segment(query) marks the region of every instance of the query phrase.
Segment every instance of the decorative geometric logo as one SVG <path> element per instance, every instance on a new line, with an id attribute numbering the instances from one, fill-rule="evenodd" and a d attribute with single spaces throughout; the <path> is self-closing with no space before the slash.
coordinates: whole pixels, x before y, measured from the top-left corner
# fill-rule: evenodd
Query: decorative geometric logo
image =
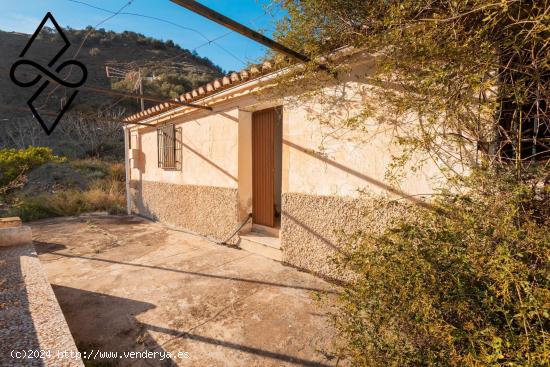
<path id="1" fill-rule="evenodd" d="M 36 98 L 47 88 L 51 81 L 60 85 L 70 88 L 77 88 L 83 85 L 87 78 L 88 72 L 84 64 L 76 60 L 68 60 L 61 63 L 54 70 L 53 74 L 50 70 L 56 62 L 65 52 L 71 45 L 61 28 L 51 13 L 48 12 L 35 31 L 18 57 L 23 58 L 48 20 L 50 20 L 58 33 L 64 42 L 63 46 L 49 62 L 46 68 L 32 60 L 20 59 L 13 64 L 10 70 L 10 78 L 12 82 L 21 87 L 26 88 L 34 86 L 42 80 L 45 79 L 40 86 L 27 102 L 27 104 L 47 135 L 51 134 L 71 104 L 78 93 L 78 89 L 73 92 L 53 122 L 48 128 L 48 126 L 33 105 Z M 69 82 L 58 77 L 58 74 L 67 66 L 75 66 L 80 69 L 82 75 L 80 80 L 76 82 Z M 27 65 L 36 69 L 36 75 L 31 81 L 22 81 L 18 80 L 15 74 L 15 70 L 22 65 Z"/>

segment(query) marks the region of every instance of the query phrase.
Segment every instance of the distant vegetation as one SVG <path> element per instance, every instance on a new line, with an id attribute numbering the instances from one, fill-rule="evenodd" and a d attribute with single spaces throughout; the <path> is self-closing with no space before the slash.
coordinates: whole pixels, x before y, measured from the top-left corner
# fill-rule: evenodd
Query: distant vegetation
<path id="1" fill-rule="evenodd" d="M 80 30 L 68 28 L 65 32 L 72 45 L 61 59 L 71 58 L 83 44 L 76 58 L 87 66 L 88 72 L 87 85 L 110 89 L 122 89 L 137 94 L 135 76 L 130 73 L 119 78 L 107 78 L 105 66 L 110 65 L 146 77 L 143 82 L 144 94 L 171 100 L 179 95 L 222 75 L 223 70 L 208 59 L 181 47 L 170 40 L 162 41 L 138 33 L 126 31 L 121 33 L 88 27 Z M 48 146 L 57 154 L 72 158 L 123 159 L 123 138 L 121 126 L 117 121 L 129 114 L 139 111 L 140 107 L 139 100 L 132 98 L 123 98 L 81 90 L 71 108 L 51 136 L 46 136 L 24 102 L 33 94 L 32 88 L 16 88 L 5 73 L 0 75 L 0 89 L 5 92 L 0 95 L 2 107 L 2 126 L 3 132 L 0 136 L 0 147 L 23 148 L 30 146 Z M 40 64 L 46 65 L 57 50 L 61 41 L 55 30 L 44 28 L 27 54 Z M 0 60 L 0 68 L 8 70 L 16 59 L 30 36 L 19 33 L 0 31 L 0 43 L 4 47 Z M 35 103 L 43 110 L 58 112 L 62 101 L 71 92 L 61 88 L 48 88 L 47 93 Z M 145 101 L 146 109 L 156 103 Z M 48 115 L 45 120 L 50 121 L 55 117 Z"/>
<path id="2" fill-rule="evenodd" d="M 25 103 L 34 90 L 15 87 L 8 78 L 6 72 L 0 75 L 0 102 L 3 106 L 0 139 L 0 216 L 10 215 L 19 216 L 26 221 L 49 217 L 75 215 L 92 211 L 107 211 L 113 214 L 125 212 L 124 164 L 120 163 L 124 156 L 124 144 L 122 127 L 120 121 L 124 116 L 138 111 L 140 105 L 136 99 L 127 99 L 81 90 L 71 108 L 51 135 L 47 136 L 29 111 Z M 88 85 L 109 89 L 124 89 L 134 92 L 135 82 L 131 74 L 118 79 L 106 77 L 105 66 L 111 65 L 149 77 L 144 80 L 144 94 L 163 98 L 173 98 L 221 75 L 224 71 L 208 59 L 181 47 L 170 40 L 162 41 L 133 32 L 120 33 L 87 27 L 81 30 L 68 28 L 66 34 L 72 45 L 62 58 L 72 58 L 82 44 L 77 57 L 88 69 Z M 27 53 L 35 61 L 45 66 L 58 49 L 61 40 L 54 30 L 45 28 Z M 31 35 L 0 31 L 0 42 L 2 49 L 0 68 L 8 71 Z M 49 88 L 42 99 L 35 102 L 41 111 L 59 111 L 61 101 L 71 92 L 60 88 Z M 48 124 L 54 118 L 49 115 L 44 115 Z M 146 102 L 146 108 L 155 103 Z"/>
<path id="3" fill-rule="evenodd" d="M 162 41 L 142 34 L 130 31 L 125 31 L 120 33 L 112 31 L 108 31 L 103 28 L 97 29 L 89 26 L 84 29 L 74 29 L 69 26 L 66 30 L 70 41 L 76 43 L 80 43 L 85 36 L 86 38 L 85 44 L 87 48 L 100 50 L 104 48 L 112 47 L 118 45 L 123 45 L 126 47 L 141 46 L 157 50 L 167 50 L 172 49 L 187 55 L 197 65 L 203 65 L 218 73 L 223 74 L 223 69 L 216 65 L 208 58 L 199 56 L 196 52 L 183 48 L 171 40 Z M 39 36 L 38 39 L 50 42 L 54 42 L 58 41 L 57 31 L 46 26 Z"/>
<path id="4" fill-rule="evenodd" d="M 354 280 L 345 286 L 332 313 L 339 337 L 336 350 L 349 366 L 458 366 L 462 367 L 501 366 L 550 366 L 550 47 L 550 2 L 506 0 L 405 0 L 393 1 L 275 0 L 287 13 L 280 21 L 275 36 L 288 47 L 304 53 L 314 61 L 285 75 L 281 90 L 308 88 L 304 98 L 325 102 L 318 118 L 336 131 L 351 127 L 370 131 L 374 125 L 392 133 L 392 141 L 401 145 L 386 176 L 399 188 L 399 174 L 408 174 L 430 158 L 449 179 L 432 183 L 442 185 L 430 201 L 430 209 L 402 210 L 404 200 L 390 198 L 386 207 L 365 207 L 367 219 L 357 235 L 348 238 L 340 259 L 344 270 L 354 272 Z M 366 55 L 376 55 L 363 77 L 368 86 L 351 97 L 347 78 L 326 93 L 329 73 L 319 72 L 317 61 L 334 50 L 354 46 Z M 326 67 L 350 73 L 343 56 L 332 66 L 329 56 Z M 337 109 L 354 101 L 360 110 Z M 350 118 L 339 124 L 333 120 L 347 112 Z M 385 219 L 394 212 L 397 219 Z"/>
<path id="5" fill-rule="evenodd" d="M 19 216 L 25 221 L 51 217 L 78 215 L 82 213 L 96 211 L 106 211 L 112 214 L 120 214 L 125 212 L 124 185 L 124 165 L 120 163 L 111 163 L 93 159 L 77 160 L 71 160 L 54 155 L 50 148 L 40 147 L 30 147 L 26 149 L 0 149 L 0 216 Z"/>
<path id="6" fill-rule="evenodd" d="M 225 72 L 208 58 L 199 56 L 197 52 L 182 48 L 171 40 L 162 41 L 136 32 L 126 31 L 119 33 L 101 28 L 96 30 L 89 26 L 82 30 L 67 28 L 67 35 L 71 42 L 78 45 L 85 37 L 89 55 L 100 57 L 103 50 L 115 47 L 134 47 L 147 48 L 154 51 L 177 52 L 177 56 L 171 56 L 159 61 L 149 63 L 136 60 L 125 63 L 114 63 L 127 69 L 140 70 L 144 77 L 155 76 L 155 80 L 144 81 L 144 93 L 150 95 L 169 98 L 174 98 L 192 89 L 208 82 L 216 76 L 221 75 Z M 114 89 L 123 89 L 133 91 L 136 84 L 134 80 L 122 79 L 114 81 L 111 85 Z M 38 39 L 48 42 L 56 42 L 58 38 L 55 29 L 45 28 Z M 208 69 L 208 73 L 197 72 L 196 66 L 201 66 Z"/>

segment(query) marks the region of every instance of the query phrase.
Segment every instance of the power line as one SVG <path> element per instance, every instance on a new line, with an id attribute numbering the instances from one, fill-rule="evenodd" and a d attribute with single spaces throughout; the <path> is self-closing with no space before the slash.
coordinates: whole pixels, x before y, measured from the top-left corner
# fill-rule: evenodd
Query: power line
<path id="1" fill-rule="evenodd" d="M 196 33 L 207 41 L 203 44 L 192 50 L 196 50 L 198 47 L 202 47 L 209 44 L 213 44 L 244 65 L 247 65 L 244 61 L 224 47 L 220 45 L 213 39 L 212 40 L 207 37 L 201 32 L 193 28 L 183 26 L 179 24 L 165 19 L 138 13 L 128 12 L 119 12 L 118 15 L 127 15 L 140 17 L 158 21 L 186 30 Z M 95 9 L 114 14 L 112 10 L 107 9 L 89 4 L 85 2 L 77 0 L 67 0 L 67 1 L 87 6 Z M 226 36 L 224 35 L 216 38 L 219 39 Z"/>
<path id="2" fill-rule="evenodd" d="M 142 98 L 142 99 L 157 103 L 191 107 L 201 109 L 212 111 L 212 107 L 191 103 L 183 102 L 178 99 L 174 99 L 168 100 L 152 96 L 148 96 L 132 94 L 124 92 L 107 89 L 91 86 L 80 86 L 79 89 L 86 90 L 91 92 L 110 95 L 119 97 L 128 98 Z M 49 81 L 59 85 L 59 84 L 56 80 L 49 78 Z M 45 112 L 42 105 L 40 113 Z M 121 101 L 119 100 L 112 105 L 118 104 Z"/>
<path id="3" fill-rule="evenodd" d="M 216 41 L 229 35 L 236 32 L 229 30 L 223 34 L 212 39 L 197 46 L 192 49 L 191 50 L 191 51 L 195 51 L 205 46 L 210 45 Z M 249 23 L 254 24 L 254 22 L 267 15 L 267 12 L 264 12 L 264 13 L 250 20 L 249 19 Z M 179 57 L 183 57 L 185 55 L 177 55 L 173 57 L 165 60 L 171 60 Z M 243 62 L 243 64 L 245 64 L 246 65 L 247 64 Z M 68 0 L 71 1 L 73 0 Z M 242 62 L 240 59 L 239 60 Z"/>
<path id="4" fill-rule="evenodd" d="M 79 47 L 73 56 L 74 60 L 78 55 L 82 48 L 85 42 L 94 29 L 111 19 L 120 14 L 122 10 L 131 5 L 134 0 L 130 0 L 117 11 L 116 12 L 112 12 L 111 11 L 112 15 L 104 19 L 98 23 L 90 30 L 87 33 L 81 42 Z"/>
<path id="5" fill-rule="evenodd" d="M 181 26 L 181 25 L 168 20 L 138 13 L 121 12 L 135 0 L 131 0 L 126 3 L 117 11 L 113 11 L 92 5 L 82 1 L 74 0 L 66 0 L 74 3 L 83 5 L 112 14 L 98 23 L 90 30 L 89 30 L 81 42 L 73 57 L 76 58 L 81 50 L 85 42 L 93 31 L 97 27 L 118 15 L 128 15 L 146 18 L 162 22 L 187 30 L 197 33 L 207 41 L 204 43 L 194 48 L 193 51 L 210 44 L 214 44 L 218 47 L 243 64 L 247 65 L 243 60 L 239 58 L 219 44 L 214 42 L 232 33 L 232 31 L 229 31 L 212 39 L 208 39 L 204 34 L 197 30 L 192 28 Z M 121 92 L 106 93 L 110 90 L 99 88 L 89 87 L 91 88 L 82 88 L 100 93 L 122 96 L 121 98 L 101 112 L 104 112 L 110 109 L 119 103 L 125 98 L 134 98 L 138 96 L 126 94 L 123 97 Z M 41 108 L 45 106 L 49 98 L 60 85 L 58 83 L 47 96 L 46 100 Z M 149 96 L 149 100 L 154 100 L 157 102 L 166 102 Z M 168 61 L 185 55 L 177 55 L 171 58 L 162 61 Z M 194 105 L 188 104 L 193 107 L 202 108 L 209 108 L 205 106 Z M 256 20 L 266 15 L 265 13 L 253 19 Z M 72 71 L 72 66 L 67 75 L 68 78 Z M 174 104 L 174 101 L 165 101 L 168 103 Z"/>
<path id="6" fill-rule="evenodd" d="M 309 57 L 286 46 L 226 16 L 194 0 L 170 0 L 173 2 L 216 23 L 220 24 L 253 40 L 292 58 L 304 62 L 310 61 Z"/>
<path id="7" fill-rule="evenodd" d="M 98 23 L 91 29 L 87 32 L 85 36 L 82 40 L 78 48 L 74 54 L 72 59 L 76 59 L 82 48 L 85 42 L 90 35 L 93 31 L 93 29 L 118 15 L 122 10 L 131 5 L 134 0 L 129 0 L 126 4 L 121 7 L 117 12 L 112 12 L 112 15 L 104 19 Z M 45 100 L 44 105 L 48 102 L 48 100 L 53 93 L 61 86 L 59 84 L 51 90 L 46 97 L 46 102 Z M 72 74 L 73 66 L 71 65 L 65 78 L 66 80 Z M 66 91 L 66 87 L 64 90 Z"/>
<path id="8" fill-rule="evenodd" d="M 155 125 L 139 122 L 131 122 L 123 120 L 117 119 L 112 119 L 107 117 L 108 120 L 126 125 L 134 125 L 151 126 L 155 126 Z M 27 109 L 0 105 L 0 110 L 4 110 L 18 112 L 31 112 Z M 49 111 L 45 110 L 40 113 L 46 115 L 57 116 L 58 112 Z M 77 117 L 84 118 L 88 118 L 92 115 L 88 114 L 86 115 L 77 115 Z M 74 116 L 69 114 L 66 116 L 70 116 L 72 117 Z"/>

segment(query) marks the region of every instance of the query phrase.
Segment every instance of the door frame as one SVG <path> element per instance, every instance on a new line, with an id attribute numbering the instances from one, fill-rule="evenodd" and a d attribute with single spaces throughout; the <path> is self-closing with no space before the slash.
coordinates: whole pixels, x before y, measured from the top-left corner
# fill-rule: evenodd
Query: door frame
<path id="1" fill-rule="evenodd" d="M 252 155 L 252 114 L 257 111 L 271 108 L 280 107 L 282 114 L 282 141 L 281 174 L 282 178 L 281 187 L 281 193 L 284 198 L 284 193 L 288 191 L 289 179 L 289 169 L 290 151 L 289 146 L 285 144 L 285 138 L 289 133 L 289 115 L 283 99 L 276 99 L 278 100 L 260 102 L 256 101 L 256 103 L 238 107 L 238 194 L 238 221 L 244 224 L 239 233 L 244 234 L 251 232 L 253 227 L 252 220 L 247 220 L 252 217 Z M 284 204 L 281 202 L 281 220 L 284 216 Z"/>
<path id="2" fill-rule="evenodd" d="M 252 114 L 252 211 L 253 223 L 275 228 L 276 222 L 276 205 L 280 200 L 280 192 L 281 188 L 280 175 L 282 170 L 282 141 L 278 138 L 282 139 L 282 110 L 281 105 L 269 108 L 255 111 Z M 281 148 L 276 146 L 281 143 Z M 281 155 L 277 158 L 277 154 Z"/>

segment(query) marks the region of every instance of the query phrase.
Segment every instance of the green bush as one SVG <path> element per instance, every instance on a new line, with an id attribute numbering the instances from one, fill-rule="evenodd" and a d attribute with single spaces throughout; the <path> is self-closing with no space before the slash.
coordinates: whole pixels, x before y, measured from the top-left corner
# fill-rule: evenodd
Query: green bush
<path id="1" fill-rule="evenodd" d="M 16 204 L 11 208 L 9 215 L 18 216 L 24 221 L 29 221 L 52 217 L 65 216 L 73 216 L 88 212 L 99 211 L 106 211 L 110 214 L 121 214 L 125 213 L 124 183 L 114 178 L 107 178 L 109 179 L 96 180 L 89 189 L 84 191 L 71 189 L 50 193 L 41 193 L 37 195 L 32 195 L 19 197 Z"/>
<path id="2" fill-rule="evenodd" d="M 72 188 L 73 184 L 69 175 L 53 192 L 41 191 L 35 192 L 24 191 L 20 192 L 13 190 L 5 197 L 7 205 L 6 215 L 19 216 L 24 221 L 28 221 L 59 216 L 70 216 L 95 211 L 106 211 L 112 214 L 121 214 L 125 212 L 125 172 L 123 163 L 110 163 L 95 159 L 69 161 L 70 166 L 86 173 L 86 177 L 90 182 L 83 191 Z M 43 163 L 65 160 L 52 155 L 48 148 L 30 148 L 24 151 L 2 150 L 5 158 L 2 162 L 9 168 L 20 168 L 13 173 L 6 169 L 12 176 L 22 172 L 26 172 L 27 167 L 35 167 Z M 52 165 L 51 169 L 55 172 L 58 166 Z"/>
<path id="3" fill-rule="evenodd" d="M 84 171 L 89 173 L 93 172 L 97 174 L 101 178 L 108 176 L 110 172 L 110 168 L 109 163 L 98 159 L 81 159 L 79 160 L 72 160 L 70 163 L 71 166 L 79 170 Z"/>
<path id="4" fill-rule="evenodd" d="M 432 209 L 416 208 L 407 219 L 402 218 L 380 234 L 374 234 L 368 230 L 352 239 L 348 257 L 339 259 L 340 265 L 358 275 L 341 295 L 333 320 L 342 337 L 341 353 L 350 359 L 354 366 L 548 366 L 550 362 L 549 332 L 550 328 L 550 192 L 548 171 L 542 178 L 532 177 L 517 183 L 512 174 L 498 173 L 475 173 L 465 181 L 466 194 L 461 195 L 445 192 L 434 201 Z"/>
<path id="5" fill-rule="evenodd" d="M 31 146 L 25 149 L 7 149 L 9 148 L 0 149 L 0 186 L 7 185 L 23 173 L 27 171 L 49 162 L 59 162 L 64 161 L 64 158 L 54 155 L 52 149 L 45 147 L 35 147 Z"/>

